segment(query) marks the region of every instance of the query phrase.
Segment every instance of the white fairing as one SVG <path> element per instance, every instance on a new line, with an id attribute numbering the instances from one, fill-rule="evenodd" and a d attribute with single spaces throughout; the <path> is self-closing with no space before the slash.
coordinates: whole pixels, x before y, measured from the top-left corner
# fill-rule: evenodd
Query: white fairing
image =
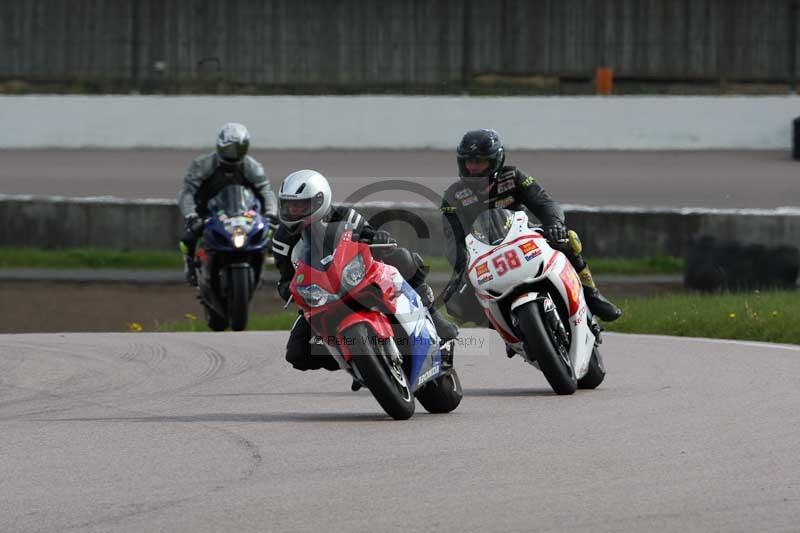
<path id="1" fill-rule="evenodd" d="M 515 213 L 512 226 L 502 243 L 494 245 L 483 244 L 470 233 L 465 241 L 469 256 L 469 279 L 476 292 L 478 299 L 501 336 L 517 351 L 523 353 L 521 340 L 517 338 L 511 325 L 504 319 L 497 302 L 521 285 L 548 279 L 557 289 L 571 315 L 568 320 L 571 333 L 570 357 L 578 379 L 586 375 L 595 341 L 595 337 L 588 325 L 588 312 L 580 280 L 564 254 L 550 247 L 542 234 L 534 228 L 530 228 L 527 215 L 521 210 Z M 517 302 L 521 299 L 535 299 L 535 294 L 528 293 L 517 297 Z"/>

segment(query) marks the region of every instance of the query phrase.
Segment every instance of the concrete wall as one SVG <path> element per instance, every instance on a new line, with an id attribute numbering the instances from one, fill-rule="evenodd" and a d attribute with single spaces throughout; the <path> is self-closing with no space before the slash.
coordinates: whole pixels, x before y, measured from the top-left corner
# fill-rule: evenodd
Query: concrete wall
<path id="1" fill-rule="evenodd" d="M 568 225 L 580 233 L 588 255 L 595 257 L 637 257 L 663 255 L 682 256 L 686 250 L 689 237 L 697 234 L 712 235 L 721 240 L 733 239 L 773 246 L 783 244 L 800 246 L 800 209 L 758 210 L 640 210 L 628 208 L 600 209 L 566 205 Z M 0 246 L 36 246 L 57 248 L 78 246 L 126 249 L 152 249 L 177 250 L 177 242 L 182 232 L 182 221 L 174 201 L 115 201 L 107 199 L 74 199 L 0 195 Z M 404 244 L 429 255 L 443 255 L 443 241 L 440 215 L 437 209 L 410 204 L 374 204 L 359 205 L 359 209 L 369 220 L 379 216 L 386 220 L 394 220 L 385 226 Z M 405 221 L 419 217 L 416 227 Z"/>
<path id="2" fill-rule="evenodd" d="M 167 148 L 206 147 L 211 140 L 208 132 L 215 132 L 226 121 L 241 121 L 250 128 L 255 146 L 264 148 L 451 149 L 465 130 L 490 126 L 500 131 L 507 146 L 520 149 L 789 149 L 791 145 L 791 121 L 800 114 L 800 97 L 408 97 L 386 96 L 324 97 L 261 96 L 171 97 L 115 96 L 0 96 L 0 148 L 83 147 L 122 148 L 148 147 Z"/>
<path id="3" fill-rule="evenodd" d="M 479 74 L 540 75 L 590 77 L 598 65 L 611 65 L 619 76 L 631 78 L 789 80 L 797 73 L 797 9 L 794 0 L 500 0 L 496 1 L 436 0 L 181 0 L 28 0 L 0 2 L 0 76 L 54 79 L 95 78 L 127 79 L 142 84 L 170 79 L 221 78 L 229 82 L 315 86 L 372 86 L 467 83 Z"/>

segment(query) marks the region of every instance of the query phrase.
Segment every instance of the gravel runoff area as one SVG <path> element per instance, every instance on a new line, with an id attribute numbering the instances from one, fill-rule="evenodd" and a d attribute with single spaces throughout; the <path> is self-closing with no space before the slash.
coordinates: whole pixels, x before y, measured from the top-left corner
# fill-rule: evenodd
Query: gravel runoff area
<path id="1" fill-rule="evenodd" d="M 137 323 L 150 332 L 163 323 L 186 320 L 187 313 L 203 321 L 203 311 L 195 296 L 195 290 L 183 284 L 171 282 L 153 283 L 77 281 L 28 281 L 0 279 L 0 333 L 55 332 L 114 332 L 127 331 L 132 323 Z M 664 294 L 682 290 L 680 281 L 670 278 L 646 278 L 641 280 L 623 280 L 605 281 L 600 285 L 608 296 L 617 299 L 646 294 Z M 272 287 L 264 285 L 254 296 L 250 312 L 263 313 L 282 311 L 283 305 Z"/>

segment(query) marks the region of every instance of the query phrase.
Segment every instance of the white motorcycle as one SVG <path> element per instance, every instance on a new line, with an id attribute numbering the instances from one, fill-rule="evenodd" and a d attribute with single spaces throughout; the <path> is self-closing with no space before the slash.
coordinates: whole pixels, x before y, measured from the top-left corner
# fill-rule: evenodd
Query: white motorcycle
<path id="1" fill-rule="evenodd" d="M 502 209 L 492 209 L 481 214 L 473 224 L 471 232 L 466 238 L 466 246 L 469 253 L 468 276 L 487 317 L 506 343 L 529 363 L 540 369 L 555 392 L 562 395 L 575 393 L 576 388 L 593 389 L 604 380 L 605 370 L 599 348 L 601 329 L 587 308 L 580 279 L 564 254 L 550 246 L 539 228 L 531 225 L 525 212 Z"/>

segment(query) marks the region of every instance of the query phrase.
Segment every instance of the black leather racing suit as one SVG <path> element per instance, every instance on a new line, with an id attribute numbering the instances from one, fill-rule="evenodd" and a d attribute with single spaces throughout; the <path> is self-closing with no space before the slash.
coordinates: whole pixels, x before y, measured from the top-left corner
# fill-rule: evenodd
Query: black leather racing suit
<path id="1" fill-rule="evenodd" d="M 286 360 L 299 370 L 309 370 L 323 368 L 330 370 L 338 370 L 338 364 L 325 349 L 313 350 L 309 342 L 312 335 L 311 328 L 301 312 L 292 327 L 286 349 Z M 378 259 L 397 268 L 399 272 L 420 295 L 424 305 L 430 307 L 434 301 L 430 287 L 425 283 L 426 271 L 421 257 L 405 248 L 394 247 L 383 250 L 374 250 L 373 254 Z M 273 238 L 272 247 L 275 264 L 280 273 L 278 292 L 284 301 L 290 298 L 289 286 L 296 270 L 291 259 L 293 247 L 300 241 L 302 235 L 301 231 L 292 232 L 285 225 L 280 224 Z M 325 220 L 329 222 L 349 221 L 353 227 L 353 240 L 371 243 L 376 232 L 361 214 L 351 208 L 340 206 L 332 208 Z M 444 337 L 440 324 L 435 317 L 434 322 L 441 337 Z M 432 315 L 435 309 L 431 309 Z"/>
<path id="2" fill-rule="evenodd" d="M 545 227 L 558 224 L 564 225 L 565 216 L 562 208 L 533 177 L 512 166 L 503 166 L 485 190 L 473 190 L 460 180 L 449 187 L 444 193 L 441 209 L 443 217 L 447 257 L 453 266 L 455 273 L 454 278 L 443 293 L 448 312 L 456 317 L 484 325 L 488 323 L 482 308 L 478 302 L 473 289 L 464 279 L 468 258 L 465 242 L 465 238 L 475 220 L 482 212 L 494 208 L 517 210 L 528 209 Z M 564 253 L 578 273 L 586 267 L 584 260 L 568 246 L 550 243 Z"/>

